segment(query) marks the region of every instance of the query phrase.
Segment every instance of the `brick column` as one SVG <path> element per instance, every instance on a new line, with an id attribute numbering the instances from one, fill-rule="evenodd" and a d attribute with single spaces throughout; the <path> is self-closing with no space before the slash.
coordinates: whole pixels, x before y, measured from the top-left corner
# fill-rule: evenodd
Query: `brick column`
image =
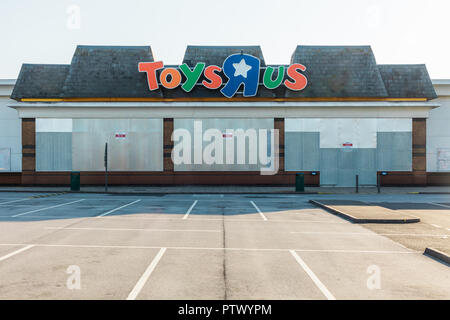
<path id="1" fill-rule="evenodd" d="M 174 170 L 174 165 L 171 156 L 174 144 L 171 138 L 174 128 L 174 119 L 172 118 L 164 118 L 163 121 L 163 171 L 166 172 L 173 172 Z"/>
<path id="2" fill-rule="evenodd" d="M 36 167 L 35 154 L 36 156 L 35 147 L 35 139 L 36 135 L 35 130 L 35 118 L 23 118 L 22 121 L 22 184 L 34 184 L 34 176 Z"/>
<path id="3" fill-rule="evenodd" d="M 285 168 L 285 162 L 284 157 L 285 153 L 284 148 L 285 150 L 285 119 L 283 118 L 274 118 L 274 129 L 278 129 L 279 137 L 279 173 L 283 173 Z"/>
<path id="4" fill-rule="evenodd" d="M 426 118 L 412 118 L 412 160 L 413 182 L 414 185 L 427 185 L 426 164 Z"/>

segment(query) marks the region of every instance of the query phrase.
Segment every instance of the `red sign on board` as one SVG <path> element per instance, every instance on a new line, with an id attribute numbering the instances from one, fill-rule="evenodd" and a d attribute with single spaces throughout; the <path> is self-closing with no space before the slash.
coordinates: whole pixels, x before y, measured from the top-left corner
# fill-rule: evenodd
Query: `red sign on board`
<path id="1" fill-rule="evenodd" d="M 343 143 L 342 146 L 345 147 L 353 147 L 353 144 L 349 142 L 345 142 L 347 143 Z"/>
<path id="2" fill-rule="evenodd" d="M 116 133 L 115 136 L 116 139 L 125 139 L 126 137 L 126 133 Z"/>

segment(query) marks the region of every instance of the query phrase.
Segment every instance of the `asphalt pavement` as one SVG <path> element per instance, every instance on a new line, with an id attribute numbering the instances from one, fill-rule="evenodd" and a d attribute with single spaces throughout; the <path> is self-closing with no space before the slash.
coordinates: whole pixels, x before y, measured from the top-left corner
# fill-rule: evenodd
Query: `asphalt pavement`
<path id="1" fill-rule="evenodd" d="M 249 195 L 214 194 L 154 195 L 63 194 L 41 197 L 43 193 L 5 192 L 0 194 L 0 299 L 450 299 L 450 266 L 423 255 L 423 251 L 413 249 L 361 225 L 351 223 L 309 203 L 310 195 L 271 194 Z M 413 204 L 428 203 L 449 203 L 450 195 L 384 194 L 363 194 L 351 196 L 343 195 L 314 195 L 314 199 L 346 199 L 382 203 L 404 203 Z M 446 222 L 450 211 L 441 206 L 438 214 L 444 218 L 429 218 L 441 223 L 443 228 L 440 232 L 450 235 Z"/>

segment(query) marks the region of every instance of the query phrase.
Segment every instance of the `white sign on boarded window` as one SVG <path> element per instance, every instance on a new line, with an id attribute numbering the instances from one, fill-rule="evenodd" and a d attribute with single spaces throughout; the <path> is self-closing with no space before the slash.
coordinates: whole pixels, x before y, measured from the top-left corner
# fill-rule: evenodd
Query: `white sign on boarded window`
<path id="1" fill-rule="evenodd" d="M 0 148 L 0 172 L 3 171 L 11 171 L 10 165 L 11 166 L 10 152 L 10 148 Z"/>
<path id="2" fill-rule="evenodd" d="M 118 140 L 125 140 L 127 136 L 126 132 L 116 132 L 115 135 L 115 139 Z"/>
<path id="3" fill-rule="evenodd" d="M 437 170 L 440 171 L 450 171 L 450 149 L 446 148 L 448 149 L 437 149 Z"/>

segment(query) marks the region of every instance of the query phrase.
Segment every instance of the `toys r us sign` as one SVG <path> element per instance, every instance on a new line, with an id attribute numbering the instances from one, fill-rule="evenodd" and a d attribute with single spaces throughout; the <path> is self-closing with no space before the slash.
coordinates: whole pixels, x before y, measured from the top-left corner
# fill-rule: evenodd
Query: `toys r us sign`
<path id="1" fill-rule="evenodd" d="M 219 73 L 222 72 L 228 80 L 224 85 L 220 91 L 224 96 L 229 98 L 233 97 L 241 86 L 244 85 L 243 94 L 244 97 L 251 97 L 257 95 L 261 68 L 261 64 L 260 59 L 254 56 L 246 54 L 234 54 L 227 57 L 224 61 L 222 67 L 211 65 L 207 66 L 202 62 L 197 63 L 193 70 L 185 63 L 179 66 L 180 72 L 177 68 L 170 67 L 164 68 L 163 61 L 151 62 L 140 62 L 138 66 L 139 72 L 146 72 L 150 92 L 159 89 L 159 84 L 168 89 L 173 89 L 179 86 L 186 92 L 191 92 L 203 73 L 205 79 L 200 83 L 205 87 L 212 90 L 219 89 L 223 84 L 223 80 Z M 277 66 L 278 72 L 276 78 L 273 79 L 275 68 L 270 66 L 265 69 L 263 77 L 263 85 L 268 89 L 275 89 L 283 84 L 287 88 L 291 90 L 298 91 L 303 90 L 306 86 L 308 82 L 306 76 L 302 73 L 307 69 L 304 65 L 296 63 L 288 66 Z M 181 85 L 182 78 L 182 74 L 186 77 L 185 82 Z M 158 80 L 156 71 L 162 69 Z M 287 78 L 285 79 L 285 73 L 287 73 Z"/>

